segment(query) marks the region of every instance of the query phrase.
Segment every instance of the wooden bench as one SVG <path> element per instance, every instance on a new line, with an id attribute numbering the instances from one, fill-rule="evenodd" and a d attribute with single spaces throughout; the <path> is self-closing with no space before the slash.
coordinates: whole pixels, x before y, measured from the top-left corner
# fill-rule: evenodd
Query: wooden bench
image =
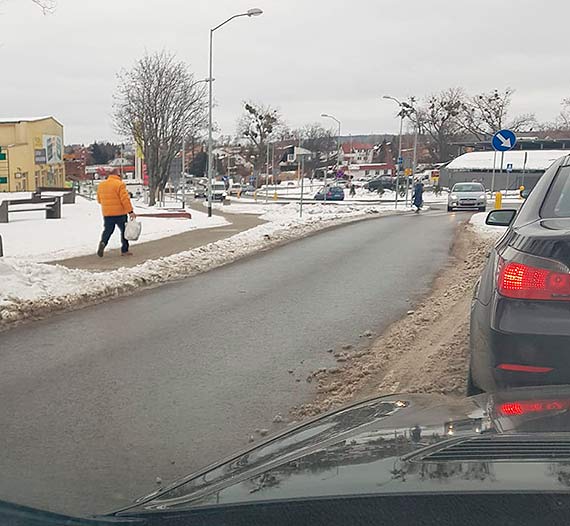
<path id="1" fill-rule="evenodd" d="M 57 193 L 63 193 L 62 200 L 62 204 L 75 204 L 76 200 L 76 188 L 56 187 L 38 187 L 36 193 L 42 194 L 43 193 L 48 193 L 52 192 Z"/>
<path id="2" fill-rule="evenodd" d="M 38 211 L 45 210 L 45 214 L 46 219 L 61 219 L 62 197 L 58 196 L 50 197 L 42 197 L 38 194 L 32 194 L 32 198 L 28 199 L 19 199 L 5 200 L 0 203 L 0 223 L 9 223 L 9 214 L 24 212 Z M 29 205 L 22 208 L 12 208 L 16 206 L 20 205 Z"/>

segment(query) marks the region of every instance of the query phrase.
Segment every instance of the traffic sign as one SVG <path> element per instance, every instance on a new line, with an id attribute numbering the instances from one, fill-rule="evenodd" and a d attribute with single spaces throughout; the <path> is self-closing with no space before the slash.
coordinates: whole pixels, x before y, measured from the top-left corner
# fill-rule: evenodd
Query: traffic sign
<path id="1" fill-rule="evenodd" d="M 513 165 L 512 163 L 508 163 L 506 166 L 506 170 L 509 174 L 510 173 L 513 171 Z"/>
<path id="2" fill-rule="evenodd" d="M 402 165 L 403 163 L 403 158 L 401 157 L 399 157 L 397 163 L 397 164 Z"/>
<path id="3" fill-rule="evenodd" d="M 510 130 L 505 129 L 498 132 L 493 136 L 492 143 L 493 147 L 496 151 L 503 152 L 511 150 L 516 145 L 517 139 L 515 133 Z"/>

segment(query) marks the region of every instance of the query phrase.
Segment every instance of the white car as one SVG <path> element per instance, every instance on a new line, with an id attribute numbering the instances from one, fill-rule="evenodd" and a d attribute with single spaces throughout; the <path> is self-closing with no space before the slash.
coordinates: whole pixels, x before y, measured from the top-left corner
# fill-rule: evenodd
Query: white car
<path id="1" fill-rule="evenodd" d="M 481 212 L 486 211 L 487 199 L 484 186 L 480 183 L 474 182 L 469 183 L 466 182 L 462 183 L 456 183 L 453 187 L 448 197 L 448 213 L 455 209 L 477 209 Z"/>

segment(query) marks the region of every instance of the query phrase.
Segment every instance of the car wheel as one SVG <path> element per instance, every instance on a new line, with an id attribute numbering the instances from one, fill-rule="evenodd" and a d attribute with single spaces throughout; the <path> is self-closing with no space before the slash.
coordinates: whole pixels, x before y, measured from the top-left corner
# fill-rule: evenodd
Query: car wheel
<path id="1" fill-rule="evenodd" d="M 479 207 L 479 212 L 486 212 L 486 207 Z"/>
<path id="2" fill-rule="evenodd" d="M 449 206 L 447 206 L 447 210 L 448 212 L 452 212 L 453 210 L 453 208 Z"/>
<path id="3" fill-rule="evenodd" d="M 467 382 L 466 393 L 467 397 L 474 396 L 480 394 L 482 394 L 484 391 L 479 388 L 474 382 L 472 374 L 471 364 L 470 363 L 469 368 Z"/>

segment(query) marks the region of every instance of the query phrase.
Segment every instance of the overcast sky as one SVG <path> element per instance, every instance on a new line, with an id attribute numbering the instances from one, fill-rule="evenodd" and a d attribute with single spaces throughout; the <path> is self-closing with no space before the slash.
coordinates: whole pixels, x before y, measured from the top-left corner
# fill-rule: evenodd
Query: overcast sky
<path id="1" fill-rule="evenodd" d="M 404 98 L 410 95 L 422 96 L 447 87 L 462 86 L 471 92 L 511 86 L 516 89 L 513 112 L 535 112 L 539 120 L 552 120 L 558 112 L 561 99 L 570 95 L 570 73 L 567 38 L 570 3 L 560 1 L 537 4 L 535 0 L 478 0 L 474 2 L 451 0 L 285 0 L 59 0 L 55 14 L 44 16 L 31 0 L 0 0 L 0 117 L 53 115 L 64 123 L 66 143 L 116 139 L 110 118 L 117 72 L 148 51 L 167 49 L 189 63 L 198 78 L 207 77 L 208 29 L 231 15 L 255 6 L 264 9 L 262 17 L 238 19 L 215 33 L 215 97 L 218 104 L 214 117 L 225 134 L 234 134 L 243 99 L 249 99 L 279 107 L 291 127 L 319 120 L 322 112 L 332 113 L 342 121 L 344 133 L 396 132 L 395 104 L 380 98 L 383 93 Z"/>

